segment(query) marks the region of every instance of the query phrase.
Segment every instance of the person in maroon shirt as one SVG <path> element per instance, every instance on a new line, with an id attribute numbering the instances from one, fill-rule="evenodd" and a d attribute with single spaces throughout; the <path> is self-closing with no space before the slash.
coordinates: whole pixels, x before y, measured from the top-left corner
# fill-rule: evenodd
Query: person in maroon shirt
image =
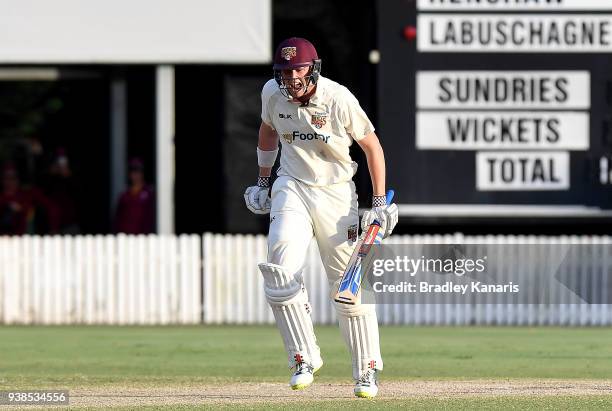
<path id="1" fill-rule="evenodd" d="M 129 163 L 129 188 L 121 194 L 117 207 L 114 224 L 114 233 L 139 234 L 147 234 L 154 233 L 155 229 L 155 198 L 153 188 L 145 183 L 143 162 L 139 159 L 132 159 Z"/>
<path id="2" fill-rule="evenodd" d="M 58 215 L 59 231 L 63 234 L 79 234 L 81 230 L 78 223 L 78 217 L 77 200 L 79 197 L 79 190 L 71 169 L 70 162 L 65 150 L 59 147 L 41 185 L 45 194 L 56 207 Z"/>
<path id="3" fill-rule="evenodd" d="M 57 233 L 59 225 L 57 209 L 53 204 L 41 191 L 34 187 L 22 187 L 19 178 L 16 168 L 11 164 L 6 164 L 2 170 L 2 190 L 0 193 L 0 235 L 46 234 L 47 232 L 53 234 Z M 40 226 L 41 221 L 45 221 L 44 228 Z"/>

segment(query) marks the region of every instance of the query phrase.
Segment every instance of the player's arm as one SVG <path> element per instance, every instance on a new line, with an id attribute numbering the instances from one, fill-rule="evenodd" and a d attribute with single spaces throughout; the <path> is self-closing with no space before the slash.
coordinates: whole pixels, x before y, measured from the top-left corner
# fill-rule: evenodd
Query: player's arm
<path id="1" fill-rule="evenodd" d="M 366 231 L 373 221 L 377 219 L 380 223 L 384 238 L 390 235 L 398 220 L 398 207 L 394 204 L 387 204 L 385 193 L 385 161 L 383 149 L 378 138 L 374 132 L 370 132 L 363 139 L 356 140 L 366 155 L 368 167 L 372 182 L 373 192 L 372 209 L 365 212 L 363 216 L 361 224 L 362 230 Z"/>
<path id="2" fill-rule="evenodd" d="M 263 152 L 262 156 L 274 156 L 274 160 L 276 158 L 276 154 L 271 153 L 277 153 L 278 147 L 279 138 L 277 132 L 269 125 L 262 121 L 259 129 L 258 148 L 260 152 Z M 271 174 L 272 166 L 259 166 L 259 176 L 265 177 L 269 177 Z"/>
<path id="3" fill-rule="evenodd" d="M 374 132 L 371 132 L 363 138 L 357 141 L 357 142 L 364 152 L 366 156 L 369 172 L 371 179 L 374 196 L 385 196 L 385 161 L 383 149 L 377 136 Z"/>

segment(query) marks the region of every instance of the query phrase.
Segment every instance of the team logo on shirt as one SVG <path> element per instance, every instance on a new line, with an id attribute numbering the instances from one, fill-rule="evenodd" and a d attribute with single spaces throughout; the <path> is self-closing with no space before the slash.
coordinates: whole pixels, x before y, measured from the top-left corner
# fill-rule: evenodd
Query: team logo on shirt
<path id="1" fill-rule="evenodd" d="M 317 113 L 312 115 L 311 120 L 311 124 L 317 128 L 319 129 L 323 127 L 326 123 L 326 121 L 327 113 Z"/>
<path id="2" fill-rule="evenodd" d="M 312 141 L 319 140 L 327 144 L 328 144 L 330 137 L 329 135 L 325 135 L 317 133 L 302 133 L 299 131 L 293 131 L 293 133 L 282 133 L 281 136 L 288 144 L 292 144 L 295 140 L 308 141 Z"/>
<path id="3" fill-rule="evenodd" d="M 295 47 L 283 47 L 281 50 L 281 56 L 286 60 L 290 60 L 297 55 L 297 48 Z"/>

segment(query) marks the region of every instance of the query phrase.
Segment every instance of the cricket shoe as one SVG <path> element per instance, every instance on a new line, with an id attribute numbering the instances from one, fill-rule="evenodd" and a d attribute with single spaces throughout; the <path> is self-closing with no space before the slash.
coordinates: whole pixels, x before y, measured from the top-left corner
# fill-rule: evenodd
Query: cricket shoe
<path id="1" fill-rule="evenodd" d="M 359 380 L 357 381 L 355 386 L 354 391 L 355 396 L 363 398 L 373 398 L 377 395 L 378 391 L 377 378 L 377 371 L 374 369 L 369 369 L 363 373 Z"/>
<path id="2" fill-rule="evenodd" d="M 295 371 L 290 380 L 290 385 L 293 390 L 299 390 L 304 389 L 308 387 L 313 383 L 314 379 L 314 374 L 322 367 L 323 363 L 320 359 L 319 363 L 313 364 L 308 363 L 301 360 L 301 356 L 298 354 L 296 354 L 296 362 Z"/>

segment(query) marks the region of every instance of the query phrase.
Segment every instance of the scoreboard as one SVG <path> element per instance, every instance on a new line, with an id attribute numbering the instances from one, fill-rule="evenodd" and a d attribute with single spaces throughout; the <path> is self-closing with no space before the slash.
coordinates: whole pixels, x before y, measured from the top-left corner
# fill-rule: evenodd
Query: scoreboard
<path id="1" fill-rule="evenodd" d="M 612 217 L 612 0 L 381 0 L 377 2 L 378 21 L 378 130 L 384 145 L 388 166 L 388 185 L 396 189 L 401 214 L 409 216 L 463 216 Z"/>

